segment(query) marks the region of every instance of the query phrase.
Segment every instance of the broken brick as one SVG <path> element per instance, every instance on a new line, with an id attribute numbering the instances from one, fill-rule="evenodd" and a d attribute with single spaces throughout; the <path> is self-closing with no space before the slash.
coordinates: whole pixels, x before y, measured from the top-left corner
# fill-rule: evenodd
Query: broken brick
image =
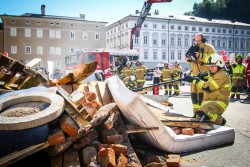
<path id="1" fill-rule="evenodd" d="M 111 148 L 102 148 L 98 153 L 98 160 L 101 166 L 109 167 L 113 167 L 116 166 L 116 159 L 114 150 Z"/>
<path id="2" fill-rule="evenodd" d="M 180 155 L 173 154 L 169 154 L 167 158 L 166 163 L 167 167 L 180 167 L 180 161 L 181 163 L 180 159 Z"/>
<path id="3" fill-rule="evenodd" d="M 60 128 L 54 128 L 50 130 L 48 137 L 48 141 L 49 145 L 52 145 L 50 146 L 60 144 L 64 142 L 65 142 L 65 136 L 63 132 Z"/>
<path id="4" fill-rule="evenodd" d="M 71 117 L 67 114 L 63 114 L 60 118 L 59 122 L 60 124 L 60 128 L 67 134 L 72 137 L 72 136 L 76 136 L 78 133 L 79 126 L 78 128 L 78 126 Z"/>
<path id="5" fill-rule="evenodd" d="M 194 135 L 194 129 L 192 128 L 182 128 L 182 134 L 185 135 Z"/>

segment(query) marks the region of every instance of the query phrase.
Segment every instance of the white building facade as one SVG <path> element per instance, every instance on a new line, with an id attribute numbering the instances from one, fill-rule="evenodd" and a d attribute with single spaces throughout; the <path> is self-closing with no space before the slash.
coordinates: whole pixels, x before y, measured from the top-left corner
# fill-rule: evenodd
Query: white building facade
<path id="1" fill-rule="evenodd" d="M 140 36 L 138 38 L 134 37 L 133 44 L 133 48 L 139 50 L 140 58 L 144 64 L 150 68 L 152 68 L 158 64 L 166 62 L 173 64 L 177 59 L 185 71 L 190 68 L 185 59 L 185 54 L 189 48 L 193 43 L 194 35 L 200 32 L 204 34 L 208 43 L 212 44 L 215 48 L 217 54 L 220 54 L 221 50 L 225 49 L 227 57 L 232 53 L 241 53 L 246 57 L 249 51 L 250 35 L 250 24 L 220 20 L 207 20 L 207 19 L 190 16 L 157 15 L 159 14 L 148 16 L 142 25 L 140 32 Z M 130 40 L 131 30 L 137 22 L 138 15 L 130 15 L 106 27 L 106 48 L 113 48 L 128 49 L 130 46 Z"/>

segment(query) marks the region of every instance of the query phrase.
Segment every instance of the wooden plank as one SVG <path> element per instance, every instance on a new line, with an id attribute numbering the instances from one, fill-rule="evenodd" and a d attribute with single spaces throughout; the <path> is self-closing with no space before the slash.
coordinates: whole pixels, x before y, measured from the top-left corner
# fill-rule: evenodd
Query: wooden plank
<path id="1" fill-rule="evenodd" d="M 43 143 L 31 146 L 27 148 L 20 151 L 17 151 L 7 155 L 1 158 L 0 159 L 0 166 L 2 167 L 9 166 L 9 165 L 14 163 L 22 159 L 35 153 L 48 147 L 49 147 L 49 145 L 46 141 L 45 143 Z"/>
<path id="2" fill-rule="evenodd" d="M 182 121 L 170 121 L 162 120 L 163 124 L 167 126 L 178 127 L 193 128 L 201 128 L 207 130 L 213 130 L 215 129 L 212 123 L 208 122 L 198 122 Z"/>
<path id="3" fill-rule="evenodd" d="M 159 130 L 159 128 L 157 127 L 143 127 L 136 125 L 125 125 L 125 127 L 124 127 L 126 131 L 126 133 L 138 133 L 154 130 Z"/>
<path id="4" fill-rule="evenodd" d="M 88 82 L 87 85 L 89 89 L 89 92 L 92 92 L 96 94 L 97 98 L 96 100 L 103 105 L 103 103 L 100 90 L 98 86 L 98 81 L 91 81 L 93 82 Z"/>
<path id="5" fill-rule="evenodd" d="M 112 102 L 112 96 L 109 91 L 107 84 L 108 83 L 102 82 L 98 82 L 98 86 L 100 91 L 100 94 L 102 99 L 103 105 L 104 105 L 108 104 Z"/>

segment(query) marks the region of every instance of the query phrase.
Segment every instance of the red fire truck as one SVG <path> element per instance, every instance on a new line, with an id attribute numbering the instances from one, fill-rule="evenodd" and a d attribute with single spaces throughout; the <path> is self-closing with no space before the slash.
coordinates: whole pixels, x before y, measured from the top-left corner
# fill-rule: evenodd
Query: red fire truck
<path id="1" fill-rule="evenodd" d="M 79 50 L 72 52 L 68 53 L 65 59 L 66 70 L 66 74 L 73 71 L 75 69 L 83 64 L 85 64 L 93 61 L 97 61 L 98 63 L 97 68 L 95 73 L 96 79 L 98 75 L 99 80 L 104 80 L 105 79 L 105 75 L 108 71 L 110 68 L 113 73 L 117 73 L 117 69 L 118 71 L 120 66 L 121 69 L 125 65 L 128 60 L 131 61 L 136 61 L 139 57 L 139 52 L 136 50 L 126 49 L 128 50 L 112 49 L 106 49 L 100 48 L 102 49 L 97 49 L 93 51 L 85 51 Z M 101 79 L 100 79 L 100 75 L 97 74 L 101 74 Z"/>

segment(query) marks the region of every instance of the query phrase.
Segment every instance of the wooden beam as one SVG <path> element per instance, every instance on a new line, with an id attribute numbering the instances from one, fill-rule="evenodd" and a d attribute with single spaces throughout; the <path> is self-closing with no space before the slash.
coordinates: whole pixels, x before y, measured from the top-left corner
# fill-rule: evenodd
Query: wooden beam
<path id="1" fill-rule="evenodd" d="M 170 121 L 162 120 L 163 124 L 167 126 L 176 127 L 194 128 L 201 128 L 207 130 L 213 130 L 215 129 L 212 123 L 210 122 L 198 122 L 182 121 Z"/>
<path id="2" fill-rule="evenodd" d="M 126 133 L 139 133 L 148 131 L 153 130 L 159 130 L 159 128 L 157 127 L 143 127 L 136 125 L 125 125 L 124 130 L 125 128 Z"/>

